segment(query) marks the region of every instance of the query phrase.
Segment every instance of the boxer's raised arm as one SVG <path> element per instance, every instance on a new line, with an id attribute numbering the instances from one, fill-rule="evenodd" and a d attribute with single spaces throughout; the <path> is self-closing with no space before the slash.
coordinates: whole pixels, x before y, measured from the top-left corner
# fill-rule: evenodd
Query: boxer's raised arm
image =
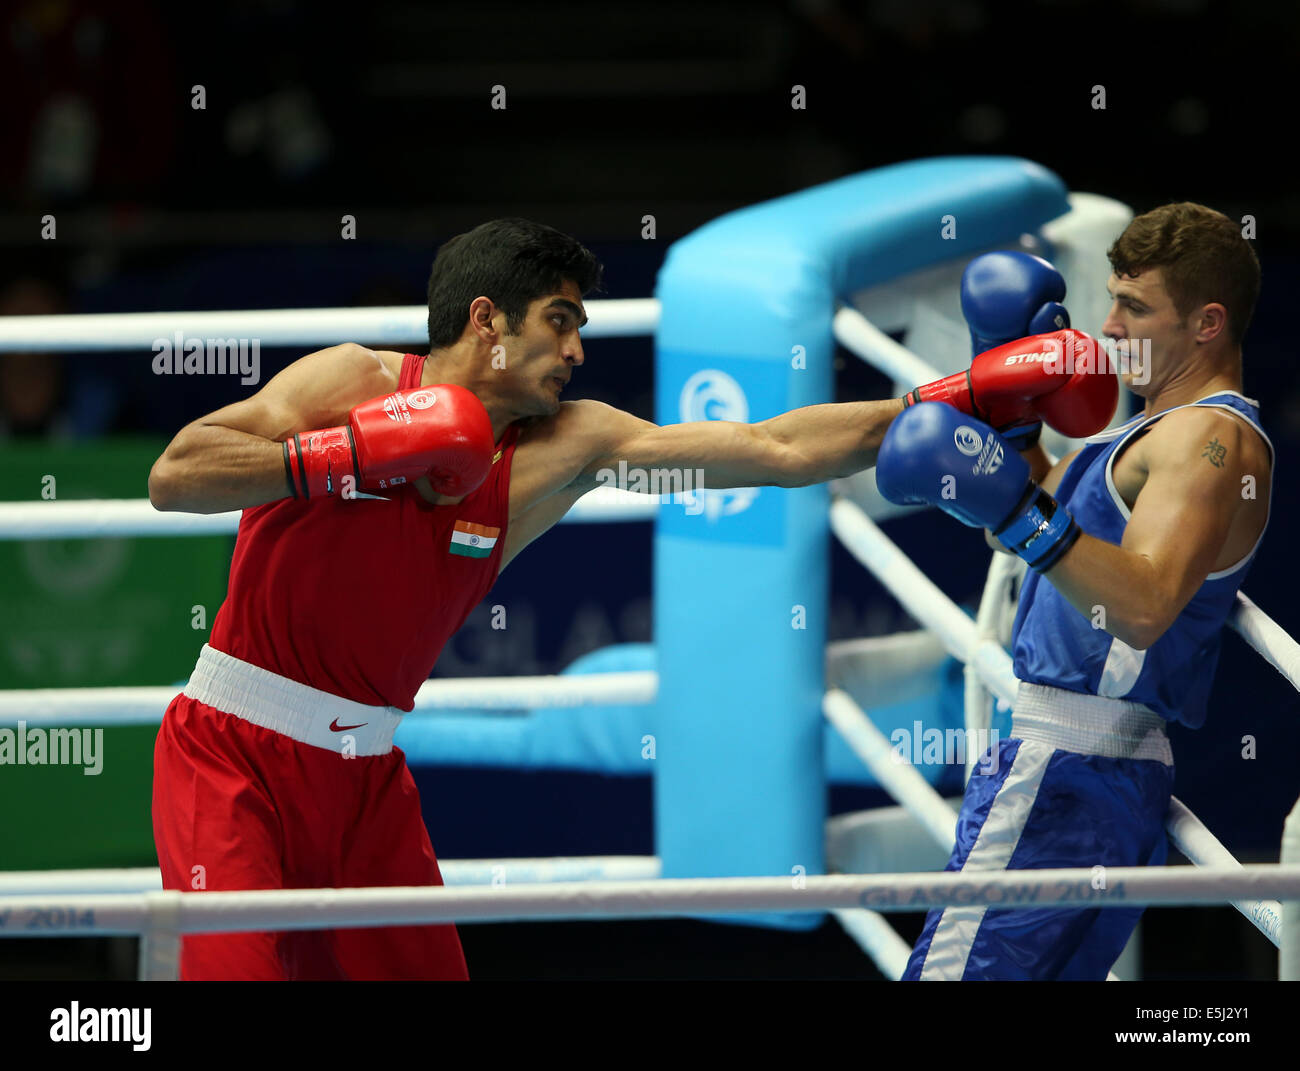
<path id="1" fill-rule="evenodd" d="M 603 469 L 618 472 L 620 461 L 630 468 L 674 468 L 702 470 L 704 486 L 714 488 L 772 485 L 796 488 L 844 476 L 873 465 L 879 445 L 891 421 L 904 407 L 899 399 L 851 403 L 825 404 L 799 408 L 758 423 L 706 421 L 660 426 L 604 405 L 591 411 L 592 441 L 595 445 L 581 476 L 595 482 Z"/>
<path id="2" fill-rule="evenodd" d="M 1165 417 L 1161 437 L 1152 436 L 1146 451 L 1147 476 L 1118 545 L 1085 535 L 1045 576 L 1081 614 L 1096 619 L 1098 607 L 1104 608 L 1105 630 L 1138 651 L 1149 647 L 1167 630 L 1205 581 L 1227 541 L 1233 521 L 1244 502 L 1242 478 L 1267 479 L 1267 473 L 1255 469 L 1244 446 L 1246 433 L 1236 419 L 1207 408 L 1188 408 Z"/>
<path id="3" fill-rule="evenodd" d="M 181 429 L 151 469 L 148 484 L 150 500 L 157 510 L 214 513 L 242 509 L 291 496 L 285 472 L 283 441 L 296 432 L 345 424 L 352 406 L 396 389 L 394 377 L 377 353 L 356 344 L 346 344 L 311 353 L 286 367 L 253 396 L 218 410 Z"/>

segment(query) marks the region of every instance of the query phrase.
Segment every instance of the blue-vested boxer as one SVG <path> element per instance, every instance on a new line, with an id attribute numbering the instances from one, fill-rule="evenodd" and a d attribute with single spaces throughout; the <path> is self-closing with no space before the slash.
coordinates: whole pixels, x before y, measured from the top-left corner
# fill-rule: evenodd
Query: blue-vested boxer
<path id="1" fill-rule="evenodd" d="M 894 501 L 934 503 L 963 522 L 990 529 L 996 544 L 1030 564 L 1013 629 L 1014 668 L 1021 681 L 1010 737 L 998 743 L 998 762 L 978 765 L 966 791 L 949 871 L 1160 865 L 1167 855 L 1164 822 L 1175 774 L 1165 722 L 1201 725 L 1218 654 L 1220 632 L 1268 524 L 1274 451 L 1258 420 L 1258 405 L 1240 393 L 1240 344 L 1258 289 L 1258 263 L 1233 223 L 1209 209 L 1183 203 L 1139 216 L 1111 249 L 1113 306 L 1104 330 L 1113 340 L 1150 340 L 1149 362 L 1123 370 L 1124 383 L 1147 400 L 1144 412 L 1118 429 L 1092 437 L 1035 482 L 1046 460 L 1017 454 L 993 429 L 944 405 L 915 406 L 896 418 L 882 445 L 876 468 L 881 491 Z M 930 912 L 903 977 L 907 979 L 1104 979 L 1135 927 L 1142 909 L 1000 909 L 961 907 Z"/>

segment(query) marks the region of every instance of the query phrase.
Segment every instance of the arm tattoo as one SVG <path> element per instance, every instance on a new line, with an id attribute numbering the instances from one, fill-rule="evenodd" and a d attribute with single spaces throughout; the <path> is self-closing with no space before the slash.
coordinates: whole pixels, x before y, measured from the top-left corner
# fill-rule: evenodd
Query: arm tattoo
<path id="1" fill-rule="evenodd" d="M 1217 437 L 1207 443 L 1200 457 L 1208 459 L 1211 464 L 1218 468 L 1222 468 L 1226 457 L 1226 447 L 1219 443 Z"/>

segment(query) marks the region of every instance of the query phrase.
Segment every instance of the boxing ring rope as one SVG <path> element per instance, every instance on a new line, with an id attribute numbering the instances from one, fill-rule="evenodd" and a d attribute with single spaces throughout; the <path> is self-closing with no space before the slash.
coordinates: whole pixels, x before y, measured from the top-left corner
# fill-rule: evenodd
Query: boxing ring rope
<path id="1" fill-rule="evenodd" d="M 429 309 L 423 305 L 344 308 L 320 308 L 232 311 L 204 311 L 25 316 L 0 316 L 0 352 L 96 351 L 150 349 L 157 340 L 169 340 L 179 329 L 188 338 L 255 339 L 263 346 L 337 345 L 340 340 L 362 338 L 374 343 L 407 343 L 427 338 Z M 659 323 L 660 305 L 656 298 L 589 301 L 584 304 L 590 321 L 582 330 L 590 338 L 652 335 Z"/>
<path id="2" fill-rule="evenodd" d="M 571 677 L 558 675 L 490 678 L 448 678 L 429 680 L 417 690 L 414 712 L 473 709 L 484 712 L 541 708 L 569 708 L 615 704 L 648 705 L 655 701 L 659 676 L 653 671 L 603 672 Z M 158 724 L 177 691 L 176 686 L 147 686 L 50 689 L 0 690 L 0 726 L 13 726 L 20 718 L 33 727 Z"/>
<path id="3" fill-rule="evenodd" d="M 832 320 L 832 332 L 837 342 L 850 352 L 879 371 L 889 375 L 896 384 L 902 384 L 905 389 L 942 378 L 942 374 L 921 358 L 871 323 L 860 311 L 845 305 L 837 311 Z"/>
<path id="4" fill-rule="evenodd" d="M 491 886 L 216 891 L 6 897 L 7 931 L 34 935 L 38 913 L 76 919 L 63 927 L 82 935 L 139 934 L 150 928 L 151 902 L 175 904 L 180 933 L 201 933 L 367 927 L 413 924 L 522 921 L 528 919 L 619 919 L 761 912 L 814 912 L 866 906 L 881 912 L 907 912 L 951 906 L 1100 908 L 1216 904 L 1272 892 L 1286 899 L 1300 899 L 1300 864 L 1256 864 L 1230 868 L 1162 867 L 1108 867 L 1105 888 L 1096 888 L 1093 867 L 1025 871 L 939 872 L 904 874 L 704 878 L 574 882 Z"/>
<path id="5" fill-rule="evenodd" d="M 655 856 L 616 855 L 612 856 L 438 860 L 445 886 L 490 886 L 496 884 L 569 882 L 598 880 L 613 881 L 658 879 L 663 871 L 660 862 Z M 21 896 L 32 897 L 143 893 L 163 891 L 160 869 L 156 867 L 133 868 L 0 872 L 0 897 Z M 7 902 L 0 898 L 0 908 Z"/>
<path id="6" fill-rule="evenodd" d="M 1165 823 L 1169 838 L 1182 854 L 1197 866 L 1228 868 L 1242 865 L 1179 799 L 1171 796 L 1170 807 Z M 1276 945 L 1280 946 L 1282 930 L 1282 906 L 1277 900 L 1254 900 L 1250 901 L 1234 901 L 1233 906 L 1250 921 Z"/>
<path id="7" fill-rule="evenodd" d="M 935 633 L 953 657 L 974 667 L 981 682 L 998 698 L 1010 705 L 1014 703 L 1018 686 L 1009 658 L 999 642 L 979 636 L 975 622 L 948 598 L 880 529 L 858 506 L 844 498 L 838 498 L 831 504 L 830 528 L 841 542 L 923 626 Z"/>
<path id="8" fill-rule="evenodd" d="M 805 877 L 682 879 L 642 878 L 634 874 L 654 872 L 654 860 L 636 859 L 623 864 L 624 880 L 546 881 L 544 888 L 511 886 L 508 879 L 492 886 L 292 890 L 70 894 L 5 891 L 0 901 L 7 936 L 140 935 L 144 977 L 164 977 L 175 970 L 175 957 L 157 955 L 156 943 L 173 941 L 180 934 L 421 924 L 440 922 L 497 922 L 533 919 L 620 919 L 762 912 L 847 911 L 858 915 L 869 904 L 872 913 L 952 906 L 1058 906 L 1083 909 L 1123 906 L 1172 906 L 1245 901 L 1269 891 L 1287 900 L 1300 900 L 1300 864 L 1265 864 L 1229 867 L 1108 868 L 1105 888 L 1097 889 L 1094 868 L 990 872 L 973 876 L 959 872 Z M 478 867 L 501 866 L 487 861 L 475 861 Z M 36 875 L 22 875 L 29 889 Z"/>
<path id="9" fill-rule="evenodd" d="M 1235 607 L 1230 613 L 1227 622 L 1239 635 L 1296 688 L 1300 691 L 1300 645 L 1284 630 L 1243 593 L 1239 592 Z"/>
<path id="10" fill-rule="evenodd" d="M 445 886 L 498 886 L 519 883 L 548 883 L 590 881 L 653 881 L 661 877 L 662 867 L 657 857 L 623 856 L 560 858 L 473 860 L 441 860 L 439 865 Z M 7 908 L 7 897 L 60 897 L 102 894 L 160 893 L 163 889 L 159 868 L 122 868 L 116 869 L 16 872 L 0 874 L 0 910 Z M 868 952 L 883 973 L 895 980 L 901 977 L 912 949 L 877 911 L 838 908 L 831 911 L 853 939 Z M 171 978 L 176 970 L 175 949 L 171 947 L 176 935 L 154 918 L 154 925 L 141 931 L 141 979 Z M 159 950 L 163 942 L 171 951 Z"/>
<path id="11" fill-rule="evenodd" d="M 48 501 L 0 504 L 0 540 L 143 536 L 234 535 L 238 528 L 241 511 L 204 514 L 157 511 L 148 499 Z M 644 495 L 614 487 L 597 487 L 583 496 L 563 519 L 561 523 L 597 523 L 638 521 L 653 518 L 660 496 Z"/>
<path id="12" fill-rule="evenodd" d="M 840 689 L 830 689 L 823 698 L 823 711 L 825 716 L 888 792 L 915 816 L 941 847 L 948 849 L 955 843 L 958 814 L 924 779 L 912 764 L 898 761 L 888 740 L 851 697 Z"/>

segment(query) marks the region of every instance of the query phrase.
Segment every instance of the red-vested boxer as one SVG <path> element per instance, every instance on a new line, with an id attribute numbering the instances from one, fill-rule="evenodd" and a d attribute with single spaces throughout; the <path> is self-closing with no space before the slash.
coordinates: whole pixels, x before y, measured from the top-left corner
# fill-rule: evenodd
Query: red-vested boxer
<path id="1" fill-rule="evenodd" d="M 578 329 L 587 321 L 581 298 L 599 283 L 601 265 L 573 238 L 524 220 L 498 220 L 453 239 L 439 250 L 429 282 L 431 352 L 427 358 L 343 344 L 292 363 L 255 395 L 184 428 L 152 469 L 149 495 L 157 508 L 209 513 L 243 508 L 228 593 L 188 686 L 167 710 L 156 747 L 153 819 L 164 887 L 183 891 L 441 884 L 412 776 L 391 735 L 447 642 L 507 563 L 598 483 L 603 468 L 703 468 L 707 487 L 808 485 L 868 468 L 902 400 L 810 406 L 753 425 L 711 420 L 662 428 L 596 401 L 559 402 L 559 394 L 584 356 Z M 466 978 L 467 970 L 453 925 L 193 936 L 183 940 L 183 979 Z M 1113 375 L 1069 373 L 1023 354 L 1059 351 L 1060 337 L 1018 342 L 1011 364 L 998 349 L 977 357 L 968 375 L 921 389 L 969 412 L 996 413 L 999 426 L 1062 416 L 1099 431 L 1113 414 L 1117 389 Z"/>

